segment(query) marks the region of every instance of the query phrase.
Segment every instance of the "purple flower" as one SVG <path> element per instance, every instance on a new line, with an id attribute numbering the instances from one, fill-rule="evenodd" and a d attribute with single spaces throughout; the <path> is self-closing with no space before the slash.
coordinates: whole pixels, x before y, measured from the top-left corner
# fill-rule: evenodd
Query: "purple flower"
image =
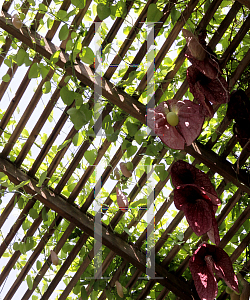
<path id="1" fill-rule="evenodd" d="M 214 113 L 213 108 L 211 104 L 218 104 L 227 103 L 229 99 L 228 85 L 224 78 L 221 76 L 222 72 L 217 59 L 216 56 L 211 49 L 207 46 L 205 41 L 206 33 L 202 33 L 197 37 L 191 34 L 192 37 L 186 38 L 188 46 L 188 48 L 185 55 L 192 64 L 187 70 L 187 80 L 189 84 L 190 90 L 194 97 L 204 108 L 203 113 L 209 117 L 213 117 Z"/>
<path id="2" fill-rule="evenodd" d="M 186 184 L 178 187 L 174 189 L 174 203 L 177 209 L 183 210 L 188 223 L 196 235 L 200 236 L 206 233 L 212 242 L 218 245 L 220 241 L 218 226 L 215 217 L 214 206 L 210 198 L 199 187 L 194 184 Z"/>
<path id="3" fill-rule="evenodd" d="M 219 277 L 222 278 L 229 287 L 236 292 L 239 293 L 238 285 L 238 281 L 233 269 L 232 264 L 230 258 L 226 252 L 221 248 L 217 246 L 203 243 L 194 253 L 189 262 L 189 266 L 194 282 L 197 292 L 199 296 L 202 300 L 213 300 L 217 296 L 218 290 L 216 279 L 214 273 Z"/>
<path id="4" fill-rule="evenodd" d="M 188 100 L 180 101 L 173 99 L 160 103 L 155 109 L 148 109 L 147 114 L 147 124 L 150 128 L 154 130 L 155 134 L 169 147 L 173 149 L 184 149 L 185 144 L 191 145 L 194 140 L 198 137 L 202 129 L 203 124 L 204 120 L 204 116 L 201 112 L 201 108 L 199 105 L 192 102 Z M 169 112 L 174 112 L 177 116 L 177 126 L 171 126 L 167 120 L 167 116 Z"/>
<path id="5" fill-rule="evenodd" d="M 213 117 L 214 113 L 213 109 L 212 104 L 217 104 L 228 103 L 229 99 L 228 85 L 225 79 L 221 76 L 219 72 L 215 72 L 215 68 L 212 68 L 208 63 L 207 65 L 203 62 L 198 61 L 200 66 L 202 62 L 204 68 L 205 72 L 201 72 L 201 68 L 197 68 L 196 64 L 187 68 L 187 80 L 189 84 L 190 90 L 194 97 L 204 108 L 203 112 L 205 116 Z"/>
<path id="6" fill-rule="evenodd" d="M 221 202 L 207 174 L 206 174 L 200 170 L 184 161 L 180 160 L 173 164 L 170 171 L 173 184 L 175 188 L 174 193 L 174 202 L 177 209 L 183 210 L 188 223 L 197 236 L 200 236 L 206 233 L 212 242 L 218 245 L 220 241 L 218 226 L 215 217 L 215 213 Z"/>
<path id="7" fill-rule="evenodd" d="M 197 168 L 190 164 L 182 160 L 179 160 L 173 164 L 171 168 L 171 176 L 174 187 L 177 187 L 186 184 L 194 184 L 207 194 L 207 195 L 211 200 L 214 206 L 214 209 L 216 213 L 217 207 L 222 204 L 221 203 L 220 199 L 219 199 L 214 187 L 211 182 L 207 174 L 206 174 Z"/>

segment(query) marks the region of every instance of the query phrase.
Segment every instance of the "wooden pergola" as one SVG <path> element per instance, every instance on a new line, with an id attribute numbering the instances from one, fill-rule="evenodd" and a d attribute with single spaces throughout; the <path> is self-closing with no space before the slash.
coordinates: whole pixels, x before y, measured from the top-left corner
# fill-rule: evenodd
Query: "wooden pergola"
<path id="1" fill-rule="evenodd" d="M 184 213 L 174 208 L 172 196 L 165 196 L 170 187 L 170 167 L 180 157 L 207 172 L 222 202 L 222 207 L 216 214 L 221 239 L 219 247 L 226 249 L 234 247 L 230 257 L 233 264 L 247 281 L 250 275 L 250 240 L 249 225 L 250 209 L 248 197 L 250 193 L 249 152 L 247 147 L 241 147 L 232 128 L 233 123 L 226 115 L 227 104 L 214 106 L 214 118 L 206 120 L 201 134 L 193 144 L 180 151 L 173 151 L 167 147 L 157 147 L 163 143 L 147 131 L 140 144 L 128 127 L 127 122 L 145 133 L 147 107 L 170 94 L 176 99 L 187 99 L 190 95 L 187 79 L 183 76 L 188 65 L 185 55 L 187 47 L 180 30 L 187 24 L 193 24 L 195 32 L 208 31 L 208 44 L 218 55 L 219 63 L 231 91 L 241 88 L 250 98 L 249 74 L 250 52 L 249 48 L 250 0 L 226 1 L 175 0 L 158 2 L 153 0 L 138 3 L 134 1 L 124 1 L 123 15 L 110 18 L 101 46 L 102 50 L 111 45 L 117 52 L 105 67 L 100 83 L 95 80 L 95 64 L 85 64 L 77 52 L 74 62 L 67 42 L 76 34 L 82 46 L 93 48 L 96 26 L 106 22 L 95 15 L 92 1 L 58 1 L 44 0 L 40 4 L 34 1 L 4 2 L 0 22 L 2 39 L 0 60 L 1 76 L 8 74 L 7 80 L 2 80 L 0 90 L 0 125 L 1 145 L 0 162 L 2 202 L 0 220 L 0 229 L 10 223 L 7 234 L 1 233 L 0 255 L 7 261 L 0 274 L 0 285 L 5 292 L 1 299 L 82 299 L 85 294 L 95 299 L 120 299 L 116 292 L 115 282 L 120 281 L 127 290 L 126 299 L 199 299 L 188 266 L 190 256 L 200 243 L 208 240 L 207 234 L 195 240 L 193 231 L 185 222 Z M 83 94 L 83 101 L 91 111 L 96 104 L 94 97 L 96 90 L 102 93 L 102 111 L 98 118 L 89 120 L 79 130 L 70 120 L 69 109 L 77 107 L 77 99 L 67 106 L 62 100 L 60 91 L 66 86 L 73 91 Z M 144 64 L 150 46 L 147 40 L 138 42 L 139 48 L 131 51 L 145 26 L 149 6 L 155 2 L 162 13 L 160 20 L 154 24 L 154 38 L 161 37 L 160 48 L 155 53 L 155 58 L 147 73 L 143 67 L 137 78 L 132 76 Z M 140 200 L 145 189 L 150 191 L 146 198 L 154 197 L 155 205 L 154 217 L 155 243 L 155 277 L 147 277 L 147 228 L 138 225 L 144 223 L 147 210 L 144 203 L 135 207 L 136 217 L 132 215 L 133 203 Z M 126 157 L 126 145 L 136 146 L 136 151 L 126 159 L 132 161 L 135 180 L 123 177 L 124 190 L 128 189 L 127 196 L 132 207 L 125 213 L 119 210 L 114 196 L 118 182 L 113 176 L 113 171 Z M 102 247 L 102 260 L 100 268 L 94 274 L 94 259 L 99 248 L 94 247 L 94 241 L 97 215 L 100 215 Z M 108 115 L 112 121 L 113 135 L 117 134 L 118 140 L 98 135 Z M 138 16 L 131 25 L 126 27 L 126 37 L 115 46 L 113 44 L 120 36 L 130 13 L 133 17 L 136 11 Z M 11 17 L 16 9 L 26 20 L 21 29 L 14 28 Z M 154 96 L 146 104 L 145 95 L 150 79 L 155 81 Z M 21 48 L 29 55 L 30 64 L 25 65 L 16 59 Z M 48 249 L 56 251 L 62 263 L 56 267 L 52 265 Z M 218 279 L 220 300 L 229 299 L 229 295 L 225 292 L 225 284 Z M 156 167 L 163 163 L 168 173 L 164 178 L 157 177 Z M 102 191 L 100 211 L 95 211 L 98 183 Z M 65 23 L 68 27 L 67 39 L 58 40 L 58 34 Z M 41 77 L 30 76 L 30 71 L 34 65 L 40 68 Z M 58 17 L 57 11 L 71 12 L 73 8 L 75 13 L 68 18 Z M 102 173 L 99 181 L 93 184 L 98 164 Z M 120 71 L 120 67 L 129 54 L 131 61 Z M 93 164 L 86 159 L 86 154 L 93 150 Z M 171 66 L 167 64 L 165 58 L 176 54 Z M 154 145 L 158 149 L 152 154 L 147 151 L 148 145 Z M 54 292 L 66 277 L 64 290 Z M 52 82 L 48 94 L 44 89 L 46 82 Z M 227 12 L 220 16 L 220 24 L 214 24 L 225 7 Z M 35 84 L 37 88 L 31 93 L 24 93 Z M 148 188 L 151 176 L 154 185 L 152 191 Z M 178 231 L 183 230 L 183 238 L 176 238 Z M 9 276 L 12 269 L 16 270 L 17 277 Z M 152 171 L 146 172 L 144 165 L 152 166 Z M 28 286 L 19 289 L 24 280 L 28 282 Z M 92 126 L 96 134 L 87 134 Z M 28 249 L 27 245 L 31 240 L 35 241 Z M 166 221 L 174 209 L 176 213 Z M 228 44 L 218 48 L 227 39 Z M 14 96 L 10 89 L 16 86 Z M 150 163 L 145 163 L 146 157 L 150 157 Z M 4 199 L 11 195 L 6 205 Z M 47 25 L 49 17 L 53 25 Z M 180 12 L 175 21 L 175 12 Z M 42 105 L 44 110 L 35 110 Z M 16 121 L 16 114 L 19 109 L 20 113 Z M 50 133 L 45 130 L 50 125 Z M 93 17 L 91 22 L 86 16 Z M 135 87 L 131 92 L 130 85 Z M 138 232 L 132 231 L 138 227 Z M 19 246 L 25 245 L 25 250 Z"/>

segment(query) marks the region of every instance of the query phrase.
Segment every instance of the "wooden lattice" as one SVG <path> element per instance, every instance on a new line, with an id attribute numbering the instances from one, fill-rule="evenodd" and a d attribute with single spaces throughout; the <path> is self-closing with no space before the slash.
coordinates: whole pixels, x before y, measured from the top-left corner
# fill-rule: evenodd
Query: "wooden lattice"
<path id="1" fill-rule="evenodd" d="M 0 161 L 2 202 L 0 220 L 1 236 L 0 255 L 3 261 L 0 277 L 1 299 L 89 299 L 120 299 L 115 288 L 116 280 L 127 288 L 126 299 L 199 299 L 188 266 L 191 255 L 202 241 L 209 241 L 206 234 L 198 238 L 185 220 L 183 211 L 179 211 L 174 207 L 170 179 L 170 167 L 177 159 L 185 159 L 208 174 L 222 202 L 221 208 L 216 214 L 221 240 L 219 246 L 229 254 L 235 270 L 248 280 L 250 275 L 250 221 L 250 209 L 248 197 L 250 193 L 249 156 L 248 142 L 242 149 L 233 130 L 233 122 L 226 117 L 227 104 L 213 105 L 216 114 L 204 123 L 202 132 L 195 142 L 181 151 L 168 148 L 156 137 L 150 134 L 146 122 L 147 108 L 166 99 L 193 99 L 186 77 L 187 61 L 185 54 L 187 47 L 181 32 L 183 27 L 198 33 L 207 29 L 207 45 L 216 53 L 230 92 L 242 88 L 250 98 L 249 74 L 250 50 L 249 30 L 250 26 L 250 0 L 227 1 L 217 0 L 133 1 L 103 2 L 103 6 L 111 6 L 110 17 L 102 21 L 99 17 L 100 1 L 80 0 L 50 1 L 31 1 L 8 1 L 3 4 L 0 20 L 1 34 L 1 49 L 0 64 L 2 80 L 0 88 L 0 126 L 1 148 Z M 155 277 L 146 276 L 150 269 L 148 257 L 150 231 L 147 227 L 147 199 L 154 199 L 154 247 L 150 250 L 155 252 Z M 147 65 L 151 45 L 149 41 L 150 33 L 146 21 L 156 2 L 160 18 L 152 28 L 155 42 L 155 60 Z M 123 161 L 133 161 L 132 178 L 122 177 L 122 184 L 115 179 L 114 170 Z M 127 213 L 119 210 L 116 200 L 116 188 L 120 184 L 131 205 Z M 97 61 L 91 61 L 92 54 L 83 56 L 90 49 L 102 52 L 103 74 L 96 80 Z M 229 299 L 224 282 L 217 278 L 219 287 L 218 300 Z M 102 245 L 94 244 L 98 215 L 101 221 Z M 11 16 L 17 12 L 25 21 L 20 30 L 13 26 Z M 57 267 L 52 264 L 50 253 L 52 249 L 57 253 L 61 262 Z M 100 25 L 102 31 L 100 44 L 94 39 Z M 99 266 L 97 250 L 102 247 L 102 260 Z M 154 87 L 153 93 L 149 90 L 153 81 Z M 96 102 L 97 93 L 103 96 Z"/>

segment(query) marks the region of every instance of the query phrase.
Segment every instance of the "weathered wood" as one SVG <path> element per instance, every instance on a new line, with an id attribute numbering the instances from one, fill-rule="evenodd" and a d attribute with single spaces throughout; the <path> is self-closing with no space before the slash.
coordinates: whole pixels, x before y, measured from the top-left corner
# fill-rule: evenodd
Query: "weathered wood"
<path id="1" fill-rule="evenodd" d="M 73 223 L 81 229 L 87 234 L 94 237 L 94 221 L 81 212 L 80 210 L 73 206 L 60 197 L 56 195 L 51 191 L 45 189 L 39 188 L 36 186 L 38 182 L 31 178 L 23 172 L 15 167 L 13 164 L 4 159 L 0 158 L 0 170 L 5 173 L 14 184 L 18 184 L 23 181 L 30 180 L 30 181 L 24 188 L 28 193 L 32 195 L 46 206 L 57 212 L 62 217 Z M 146 273 L 146 256 L 131 245 L 121 239 L 111 232 L 107 232 L 103 226 L 102 231 L 102 240 L 104 245 L 111 249 L 115 250 L 117 254 L 121 256 L 142 271 Z M 156 263 L 155 270 L 159 277 L 163 277 L 165 279 L 158 279 L 159 282 L 171 290 L 177 295 L 184 299 L 192 299 L 192 292 L 185 282 L 180 282 L 175 276 L 168 272 L 162 267 Z"/>

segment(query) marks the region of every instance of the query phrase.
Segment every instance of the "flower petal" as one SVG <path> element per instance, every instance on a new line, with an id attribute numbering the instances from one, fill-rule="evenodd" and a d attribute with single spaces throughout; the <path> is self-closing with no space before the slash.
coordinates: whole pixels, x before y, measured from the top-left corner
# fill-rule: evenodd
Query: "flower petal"
<path id="1" fill-rule="evenodd" d="M 184 149 L 185 141 L 181 134 L 178 132 L 176 128 L 168 124 L 167 120 L 166 119 L 166 112 L 168 112 L 168 107 L 169 107 L 167 103 L 169 101 L 166 101 L 161 103 L 154 109 L 148 109 L 147 114 L 147 124 L 150 128 L 154 130 L 155 134 L 169 147 L 173 149 Z"/>
<path id="2" fill-rule="evenodd" d="M 216 58 L 211 59 L 210 57 L 206 57 L 203 61 L 195 59 L 189 50 L 187 50 L 185 55 L 195 68 L 197 69 L 208 78 L 213 79 L 217 78 L 220 73 L 221 73 L 219 65 L 215 59 Z"/>
<path id="3" fill-rule="evenodd" d="M 119 209 L 123 211 L 124 212 L 125 212 L 129 209 L 128 208 L 129 203 L 127 197 L 122 193 L 120 189 L 116 187 L 117 201 L 117 203 L 119 207 Z"/>
<path id="4" fill-rule="evenodd" d="M 201 106 L 192 102 L 188 100 L 183 100 L 185 101 L 180 101 L 176 102 L 176 105 L 178 109 L 179 125 L 178 123 L 177 127 L 181 133 L 184 138 L 186 143 L 188 146 L 192 144 L 195 139 L 200 135 L 204 121 L 204 116 L 201 112 Z M 171 108 L 171 103 L 169 99 L 170 105 Z"/>
<path id="5" fill-rule="evenodd" d="M 218 290 L 217 285 L 217 283 L 213 273 L 212 273 L 210 269 L 206 264 L 204 257 L 206 253 L 206 249 L 203 243 L 203 245 L 198 248 L 190 259 L 189 262 L 189 266 L 194 282 L 197 292 L 200 298 L 204 300 L 214 300 L 214 299 L 217 295 Z M 200 254 L 199 252 L 201 252 L 201 256 Z"/>
<path id="6" fill-rule="evenodd" d="M 182 29 L 182 33 L 185 38 L 186 42 L 187 42 L 187 46 L 193 57 L 199 60 L 204 60 L 206 56 L 206 52 L 202 45 L 200 43 L 198 37 L 193 34 L 193 33 L 185 29 Z"/>
<path id="7" fill-rule="evenodd" d="M 234 272 L 230 258 L 226 252 L 222 249 L 218 247 L 211 245 L 209 246 L 212 247 L 216 247 L 215 250 L 213 255 L 214 265 L 215 274 L 224 280 L 227 285 L 233 290 L 238 293 L 239 293 L 238 285 L 238 281 L 237 277 Z"/>
<path id="8" fill-rule="evenodd" d="M 211 229 L 207 232 L 207 234 L 209 238 L 212 242 L 213 243 L 217 245 L 219 245 L 220 241 L 220 238 L 219 233 L 218 226 L 217 222 L 215 218 L 215 215 L 213 215 L 212 218 L 212 225 Z"/>
<path id="9" fill-rule="evenodd" d="M 185 145 L 185 141 L 182 135 L 178 132 L 176 128 L 167 124 L 166 124 L 154 132 L 157 134 L 157 135 L 162 141 L 164 143 L 169 147 L 173 149 L 179 149 L 183 150 Z"/>
<path id="10" fill-rule="evenodd" d="M 218 197 L 214 187 L 213 186 L 208 175 L 192 165 L 182 160 L 179 160 L 173 164 L 171 168 L 170 175 L 171 173 L 172 182 L 175 187 L 180 186 L 186 184 L 193 184 L 201 188 L 202 191 L 206 193 L 209 198 L 210 198 L 212 203 L 215 207 L 216 212 L 217 208 L 221 203 L 220 199 Z"/>
<path id="11" fill-rule="evenodd" d="M 200 73 L 198 69 L 197 70 L 194 66 L 190 66 L 187 70 L 187 80 L 189 85 L 190 91 L 193 95 L 195 99 L 196 100 L 202 105 L 203 109 L 202 111 L 205 116 L 212 118 L 214 114 L 214 111 L 212 106 L 209 101 L 205 98 L 206 92 L 204 95 L 204 89 L 201 84 L 198 80 L 198 78 L 204 78 L 205 76 Z"/>
<path id="12" fill-rule="evenodd" d="M 183 210 L 186 217 L 187 221 L 194 232 L 199 236 L 203 235 L 211 229 L 212 225 L 212 220 L 214 212 L 213 211 L 212 204 L 207 201 L 204 197 L 204 193 L 201 192 L 199 188 L 192 185 L 184 185 L 180 186 L 174 190 L 174 202 L 177 209 Z"/>

